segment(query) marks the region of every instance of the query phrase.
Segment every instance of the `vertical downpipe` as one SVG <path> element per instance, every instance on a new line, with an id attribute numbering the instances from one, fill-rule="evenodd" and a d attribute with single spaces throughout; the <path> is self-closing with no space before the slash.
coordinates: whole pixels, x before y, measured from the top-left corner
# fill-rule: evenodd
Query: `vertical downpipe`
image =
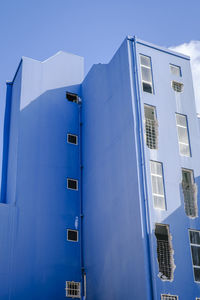
<path id="1" fill-rule="evenodd" d="M 143 226 L 144 230 L 144 240 L 147 257 L 148 278 L 149 282 L 149 289 L 150 295 L 149 299 L 154 300 L 154 293 L 152 275 L 151 255 L 150 250 L 150 229 L 149 210 L 147 200 L 147 194 L 148 196 L 147 187 L 147 183 L 145 165 L 144 143 L 143 134 L 141 107 L 140 95 L 139 84 L 138 73 L 137 60 L 136 41 L 136 37 L 128 38 L 128 43 L 129 49 L 131 48 L 132 57 L 131 66 L 131 70 L 134 77 L 134 82 L 132 77 L 132 84 L 134 87 L 136 95 L 136 102 L 134 99 L 136 111 L 136 118 L 138 130 L 138 140 L 137 145 L 139 158 L 140 162 L 139 161 L 140 173 L 140 179 L 143 184 L 143 187 L 141 187 L 142 195 L 144 195 L 144 203 L 142 200 L 142 209 L 144 220 Z M 130 40 L 134 44 L 130 46 Z"/>
<path id="2" fill-rule="evenodd" d="M 82 175 L 83 171 L 82 158 L 82 103 L 81 98 L 78 105 L 79 107 L 79 153 L 80 173 L 80 190 L 79 194 L 80 200 L 80 249 L 81 255 L 80 253 L 81 261 L 81 299 L 84 300 L 86 299 L 86 277 L 84 265 L 83 246 L 83 205 L 82 200 L 83 202 L 82 191 Z"/>

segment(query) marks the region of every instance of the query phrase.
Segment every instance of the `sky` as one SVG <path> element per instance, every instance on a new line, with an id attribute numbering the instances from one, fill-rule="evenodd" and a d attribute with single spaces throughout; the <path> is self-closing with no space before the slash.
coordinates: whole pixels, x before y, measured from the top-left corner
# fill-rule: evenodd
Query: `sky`
<path id="1" fill-rule="evenodd" d="M 191 41 L 198 41 L 200 38 L 200 21 L 199 17 L 200 5 L 200 0 L 169 0 L 165 1 L 155 0 L 99 0 L 27 0 L 0 0 L 0 7 L 0 106 L 0 138 L 2 138 L 2 134 L 5 99 L 5 82 L 12 79 L 21 57 L 26 56 L 40 60 L 44 60 L 53 55 L 60 50 L 69 52 L 85 57 L 85 72 L 87 73 L 93 63 L 104 63 L 108 62 L 127 35 L 135 35 L 139 38 L 164 47 L 175 47 L 184 44 L 190 44 Z"/>

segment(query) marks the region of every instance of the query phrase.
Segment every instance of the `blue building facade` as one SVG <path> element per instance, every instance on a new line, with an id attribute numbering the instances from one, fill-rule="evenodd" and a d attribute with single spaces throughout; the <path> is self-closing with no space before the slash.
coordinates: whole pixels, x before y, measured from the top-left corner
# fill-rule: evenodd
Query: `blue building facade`
<path id="1" fill-rule="evenodd" d="M 0 239 L 2 246 L 0 252 L 0 300 L 34 299 L 64 299 L 69 298 L 95 300 L 149 299 L 156 300 L 200 300 L 200 254 L 199 187 L 200 166 L 198 162 L 200 150 L 200 132 L 196 112 L 189 58 L 185 56 L 140 40 L 134 37 L 127 37 L 109 63 L 94 65 L 84 79 L 83 70 L 83 58 L 62 52 L 42 62 L 26 58 L 22 59 L 12 82 L 7 82 L 7 93 L 4 132 L 4 143 L 0 211 Z"/>

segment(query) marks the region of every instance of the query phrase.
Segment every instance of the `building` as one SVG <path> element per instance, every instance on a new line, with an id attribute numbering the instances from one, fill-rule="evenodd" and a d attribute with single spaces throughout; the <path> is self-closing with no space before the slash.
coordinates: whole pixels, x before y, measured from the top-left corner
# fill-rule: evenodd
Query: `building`
<path id="1" fill-rule="evenodd" d="M 0 251 L 1 271 L 0 299 L 5 300 L 78 298 L 92 300 L 122 300 L 129 299 L 152 300 L 200 300 L 200 254 L 199 187 L 200 166 L 199 162 L 200 144 L 199 122 L 196 113 L 189 57 L 171 51 L 140 40 L 135 37 L 127 37 L 109 63 L 95 65 L 83 79 L 83 58 L 61 52 L 44 62 L 23 58 L 12 82 L 8 83 L 6 104 L 0 215 L 1 228 L 0 239 L 3 246 Z"/>

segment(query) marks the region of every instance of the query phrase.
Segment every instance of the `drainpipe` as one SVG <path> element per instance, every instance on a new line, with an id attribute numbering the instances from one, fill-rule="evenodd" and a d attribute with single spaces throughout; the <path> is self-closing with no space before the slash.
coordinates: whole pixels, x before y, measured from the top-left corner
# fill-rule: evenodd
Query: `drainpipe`
<path id="1" fill-rule="evenodd" d="M 83 174 L 82 155 L 82 101 L 79 97 L 78 107 L 79 105 L 79 153 L 80 173 L 80 189 L 79 193 L 80 197 L 80 239 L 80 247 L 81 255 L 80 253 L 81 261 L 81 299 L 84 300 L 86 299 L 86 276 L 84 264 L 83 245 L 83 203 L 82 182 Z"/>
<path id="2" fill-rule="evenodd" d="M 134 93 L 132 90 L 133 98 L 135 91 L 136 96 L 133 100 L 135 105 L 135 116 L 137 124 L 136 129 L 138 129 L 137 136 L 137 147 L 139 162 L 139 170 L 140 180 L 142 184 L 140 185 L 141 195 L 142 199 L 144 195 L 144 201 L 141 201 L 143 217 L 143 224 L 144 236 L 145 250 L 147 258 L 148 281 L 149 285 L 149 298 L 150 300 L 154 299 L 154 288 L 152 276 L 152 272 L 151 249 L 151 242 L 150 237 L 151 231 L 150 226 L 148 201 L 147 180 L 146 175 L 145 160 L 144 145 L 144 141 L 142 121 L 141 104 L 139 84 L 138 74 L 137 57 L 137 53 L 136 48 L 137 40 L 135 36 L 131 38 L 128 36 L 128 48 L 130 56 L 129 55 L 130 63 L 130 71 L 133 75 L 131 75 L 131 83 Z"/>

